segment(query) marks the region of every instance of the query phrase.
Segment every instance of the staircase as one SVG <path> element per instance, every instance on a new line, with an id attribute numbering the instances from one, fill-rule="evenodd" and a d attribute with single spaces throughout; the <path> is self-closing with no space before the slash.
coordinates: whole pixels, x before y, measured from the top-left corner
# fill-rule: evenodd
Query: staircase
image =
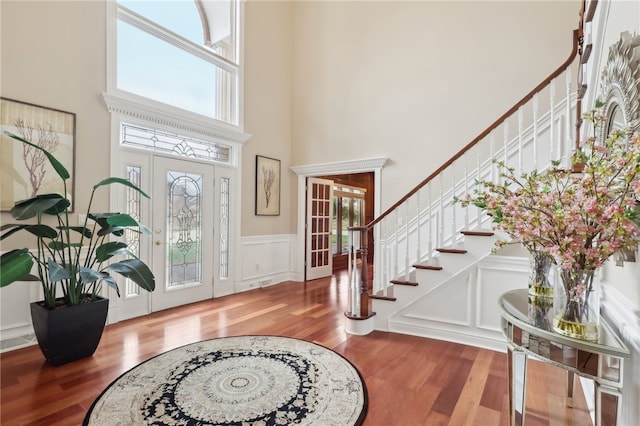
<path id="1" fill-rule="evenodd" d="M 575 86 L 576 74 L 581 62 L 579 29 L 573 33 L 572 51 L 565 62 L 519 102 L 449 160 L 381 215 L 365 226 L 351 229 L 351 240 L 361 244 L 352 249 L 350 256 L 351 291 L 347 330 L 355 334 L 365 334 L 374 329 L 413 334 L 490 348 L 504 347 L 499 317 L 495 302 L 504 291 L 526 286 L 528 263 L 525 252 L 491 254 L 495 239 L 502 237 L 493 233 L 490 219 L 474 206 L 463 208 L 455 200 L 473 192 L 476 180 L 500 180 L 493 159 L 500 160 L 518 172 L 545 169 L 555 160 L 570 168 L 570 157 L 575 148 L 581 122 L 580 98 L 585 88 Z M 366 261 L 368 250 L 367 233 L 373 229 L 374 259 L 371 274 Z"/>

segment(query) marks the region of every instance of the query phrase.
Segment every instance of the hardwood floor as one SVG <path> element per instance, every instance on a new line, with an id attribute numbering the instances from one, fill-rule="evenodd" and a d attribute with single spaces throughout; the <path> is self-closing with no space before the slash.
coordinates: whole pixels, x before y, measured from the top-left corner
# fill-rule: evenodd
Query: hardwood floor
<path id="1" fill-rule="evenodd" d="M 361 371 L 368 389 L 369 405 L 365 426 L 462 425 L 508 425 L 508 410 L 505 354 L 452 343 L 392 333 L 376 332 L 366 336 L 347 335 L 344 330 L 347 279 L 345 273 L 306 283 L 290 282 L 165 311 L 107 326 L 95 356 L 60 367 L 51 367 L 45 363 L 37 346 L 12 351 L 1 355 L 1 425 L 79 425 L 93 401 L 108 384 L 124 372 L 152 356 L 182 345 L 205 339 L 232 335 L 263 334 L 290 336 L 316 342 L 343 354 Z M 564 377 L 561 370 L 536 362 L 530 362 L 527 401 L 527 425 L 591 425 L 581 390 L 576 392 L 573 410 L 566 408 L 563 401 Z"/>

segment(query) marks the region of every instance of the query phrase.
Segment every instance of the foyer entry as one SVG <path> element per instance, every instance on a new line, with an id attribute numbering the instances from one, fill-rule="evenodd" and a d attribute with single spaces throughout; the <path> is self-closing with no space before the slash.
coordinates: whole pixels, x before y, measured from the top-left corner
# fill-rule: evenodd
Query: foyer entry
<path id="1" fill-rule="evenodd" d="M 349 244 L 347 228 L 351 226 L 361 226 L 373 220 L 374 215 L 375 197 L 374 172 L 369 172 L 360 173 L 307 177 L 305 236 L 305 279 L 310 280 L 330 276 L 333 272 L 347 269 Z M 371 250 L 368 254 L 370 262 L 374 258 Z"/>

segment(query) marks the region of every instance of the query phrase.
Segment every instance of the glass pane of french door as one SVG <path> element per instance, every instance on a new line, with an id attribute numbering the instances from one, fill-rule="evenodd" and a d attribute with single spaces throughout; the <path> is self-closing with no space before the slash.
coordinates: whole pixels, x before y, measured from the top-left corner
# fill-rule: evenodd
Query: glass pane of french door
<path id="1" fill-rule="evenodd" d="M 154 245 L 153 252 L 153 263 L 156 276 L 156 289 L 152 296 L 152 310 L 156 311 L 213 297 L 213 247 L 214 169 L 213 165 L 180 160 L 172 158 L 154 157 L 153 216 Z"/>

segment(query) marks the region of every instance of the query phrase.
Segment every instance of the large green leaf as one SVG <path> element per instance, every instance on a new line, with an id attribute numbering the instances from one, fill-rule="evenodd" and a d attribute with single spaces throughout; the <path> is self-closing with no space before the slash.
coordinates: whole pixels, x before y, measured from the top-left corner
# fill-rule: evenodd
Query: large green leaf
<path id="1" fill-rule="evenodd" d="M 56 214 L 63 211 L 70 205 L 70 202 L 60 194 L 41 194 L 33 198 L 17 202 L 16 202 L 10 213 L 12 217 L 18 220 L 24 220 L 32 218 L 40 214 Z"/>
<path id="2" fill-rule="evenodd" d="M 122 236 L 124 233 L 124 228 L 110 225 L 108 222 L 108 219 L 113 216 L 118 215 L 118 213 L 91 213 L 87 216 L 92 220 L 93 220 L 99 225 L 100 229 L 98 232 L 98 236 L 104 236 L 110 234 L 117 236 Z"/>
<path id="3" fill-rule="evenodd" d="M 105 223 L 108 218 L 118 214 L 120 213 L 115 213 L 109 212 L 111 213 L 90 213 L 88 214 L 88 218 L 97 222 L 99 223 L 97 224 Z"/>
<path id="4" fill-rule="evenodd" d="M 102 278 L 104 282 L 106 282 L 109 286 L 115 290 L 118 296 L 119 297 L 120 297 L 120 293 L 119 288 L 116 281 L 113 277 L 108 274 L 105 273 L 103 278 Z"/>
<path id="5" fill-rule="evenodd" d="M 123 242 L 113 241 L 105 243 L 98 247 L 95 252 L 95 257 L 98 262 L 103 262 L 107 260 L 115 255 L 128 253 L 127 244 Z"/>
<path id="6" fill-rule="evenodd" d="M 85 237 L 87 238 L 91 238 L 92 237 L 92 233 L 90 229 L 83 226 L 70 226 L 66 227 L 57 227 L 60 229 L 68 229 L 81 234 Z"/>
<path id="7" fill-rule="evenodd" d="M 120 296 L 119 288 L 116 281 L 112 276 L 105 272 L 97 271 L 91 268 L 81 267 L 80 270 L 80 276 L 82 280 L 83 284 L 89 284 L 93 282 L 101 280 L 107 283 L 111 287 L 115 289 L 119 298 Z"/>
<path id="8" fill-rule="evenodd" d="M 113 234 L 115 236 L 119 237 L 123 235 L 124 235 L 124 233 L 125 229 L 121 227 L 114 227 L 106 225 L 108 226 L 102 228 L 97 232 L 98 236 L 104 236 L 109 234 Z"/>
<path id="9" fill-rule="evenodd" d="M 47 238 L 51 239 L 56 238 L 58 234 L 56 230 L 46 225 L 38 224 L 29 225 L 23 224 L 6 224 L 1 226 L 0 229 L 1 230 L 11 229 L 0 236 L 0 241 L 15 233 L 21 230 L 27 231 L 39 238 Z"/>
<path id="10" fill-rule="evenodd" d="M 29 253 L 28 249 L 17 249 L 4 253 L 0 257 L 0 287 L 3 287 L 21 279 L 25 276 L 28 275 L 32 268 L 34 262 L 32 257 Z"/>
<path id="11" fill-rule="evenodd" d="M 102 186 L 109 185 L 113 183 L 118 183 L 124 185 L 137 191 L 147 198 L 151 198 L 146 193 L 137 186 L 128 180 L 116 177 L 110 177 L 105 179 L 94 185 L 94 190 Z"/>
<path id="12" fill-rule="evenodd" d="M 57 216 L 62 214 L 66 210 L 70 207 L 71 203 L 68 199 L 63 199 L 58 203 L 45 211 L 44 213 L 50 215 Z"/>
<path id="13" fill-rule="evenodd" d="M 151 230 L 145 226 L 140 223 L 132 217 L 129 214 L 119 213 L 107 218 L 107 223 L 113 226 L 128 227 L 139 227 L 145 234 L 149 235 L 151 234 Z"/>
<path id="14" fill-rule="evenodd" d="M 70 178 L 70 175 L 67 169 L 50 153 L 45 149 L 19 136 L 4 130 L 4 134 L 23 143 L 31 146 L 37 149 L 42 151 L 47 157 L 52 166 L 57 173 L 61 178 L 61 179 L 66 180 Z"/>
<path id="15" fill-rule="evenodd" d="M 87 284 L 103 279 L 105 275 L 108 276 L 108 274 L 100 272 L 90 268 L 84 267 L 80 267 L 80 277 L 83 283 L 83 284 Z"/>
<path id="16" fill-rule="evenodd" d="M 69 271 L 64 267 L 53 260 L 50 257 L 47 261 L 47 265 L 49 273 L 49 278 L 51 282 L 55 282 L 67 279 L 71 278 L 70 277 Z"/>
<path id="17" fill-rule="evenodd" d="M 69 247 L 77 248 L 81 248 L 82 246 L 79 242 L 71 243 L 63 243 L 59 241 L 53 241 L 48 244 L 48 247 L 52 249 L 58 251 L 63 250 Z"/>
<path id="18" fill-rule="evenodd" d="M 155 279 L 153 274 L 146 264 L 137 259 L 128 259 L 109 265 L 107 268 L 124 276 L 132 280 L 142 288 L 150 292 L 155 290 Z"/>

